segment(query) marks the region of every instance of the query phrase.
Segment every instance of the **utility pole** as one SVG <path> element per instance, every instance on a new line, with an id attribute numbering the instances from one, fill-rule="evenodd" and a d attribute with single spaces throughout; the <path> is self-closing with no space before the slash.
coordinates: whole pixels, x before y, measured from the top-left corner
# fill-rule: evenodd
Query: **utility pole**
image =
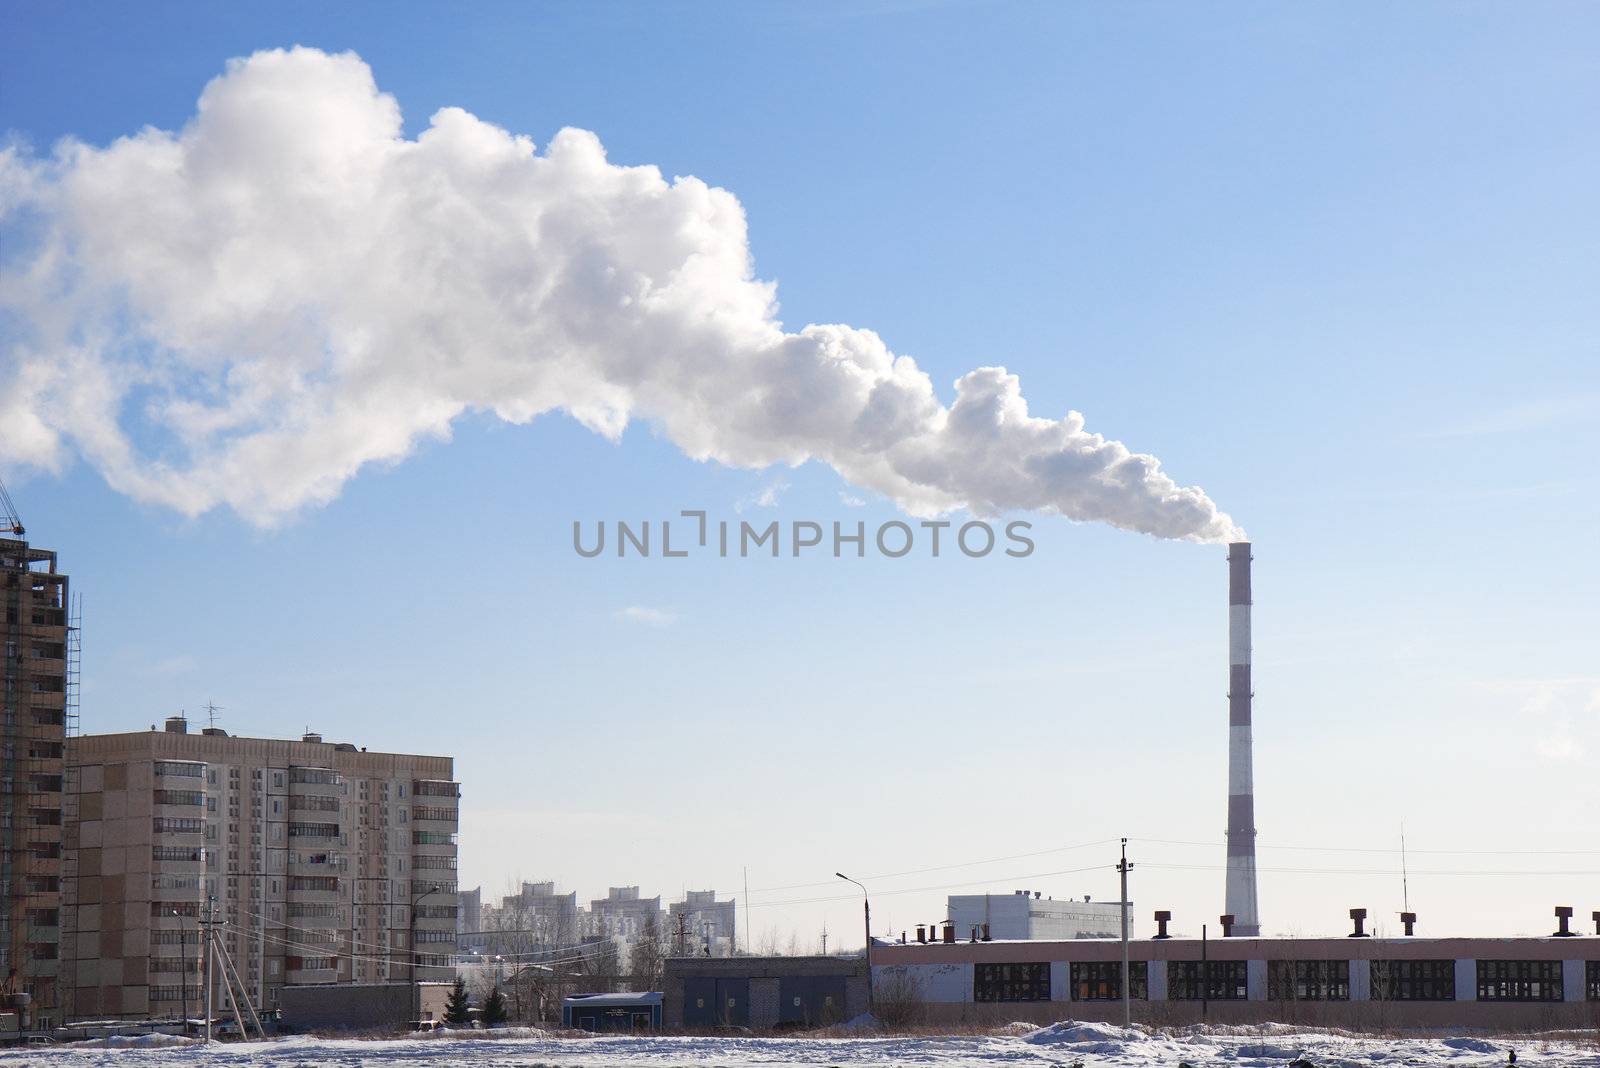
<path id="1" fill-rule="evenodd" d="M 1127 859 L 1127 840 L 1125 836 L 1121 841 L 1121 858 L 1118 865 L 1121 886 L 1120 903 L 1121 925 L 1121 997 L 1123 1006 L 1124 1026 L 1131 1027 L 1130 969 L 1129 952 L 1129 898 L 1128 873 L 1132 866 Z"/>
<path id="2" fill-rule="evenodd" d="M 212 1039 L 213 993 L 213 968 L 216 955 L 215 951 L 213 926 L 215 903 L 215 898 L 208 898 L 207 911 L 205 922 L 205 943 L 206 949 L 204 973 L 205 980 L 204 1003 L 205 1018 L 204 1023 L 204 1040 L 208 1045 Z"/>
<path id="3" fill-rule="evenodd" d="M 183 927 L 181 914 L 177 909 L 173 909 L 172 913 L 179 921 L 180 945 L 180 968 L 181 1002 L 183 1021 L 181 1033 L 186 1034 L 189 1015 L 187 968 L 190 962 L 187 956 L 186 939 L 186 932 Z"/>

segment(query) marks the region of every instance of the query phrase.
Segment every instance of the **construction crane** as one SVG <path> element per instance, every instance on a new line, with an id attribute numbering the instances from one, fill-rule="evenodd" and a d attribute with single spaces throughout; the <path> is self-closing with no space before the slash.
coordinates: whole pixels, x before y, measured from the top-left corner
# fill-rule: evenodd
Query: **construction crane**
<path id="1" fill-rule="evenodd" d="M 5 532 L 21 537 L 26 533 L 14 504 L 6 490 L 4 484 L 0 481 L 0 532 Z"/>

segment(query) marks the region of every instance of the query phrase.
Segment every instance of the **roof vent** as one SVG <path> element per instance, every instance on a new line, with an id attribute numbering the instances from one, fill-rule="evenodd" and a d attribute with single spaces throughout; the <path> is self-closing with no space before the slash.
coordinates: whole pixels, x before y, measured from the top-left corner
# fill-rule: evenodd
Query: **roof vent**
<path id="1" fill-rule="evenodd" d="M 1171 919 L 1171 914 L 1170 910 L 1159 910 L 1154 913 L 1154 918 L 1158 926 L 1158 933 L 1152 937 L 1155 939 L 1167 939 L 1171 937 L 1168 932 L 1168 925 Z"/>
<path id="2" fill-rule="evenodd" d="M 168 717 L 165 721 L 165 732 L 170 733 L 183 734 L 187 734 L 187 719 L 182 715 Z"/>
<path id="3" fill-rule="evenodd" d="M 1360 938 L 1368 936 L 1364 929 L 1364 924 L 1367 917 L 1367 910 L 1363 908 L 1353 908 L 1348 911 L 1353 924 L 1353 931 L 1348 937 Z"/>
<path id="4" fill-rule="evenodd" d="M 228 737 L 227 733 L 224 729 L 215 727 L 206 727 L 201 730 L 202 735 L 213 737 Z"/>
<path id="5" fill-rule="evenodd" d="M 1570 906 L 1557 906 L 1554 911 L 1558 921 L 1558 929 L 1552 936 L 1557 937 L 1573 937 L 1577 933 L 1570 930 L 1570 921 L 1575 910 Z"/>
<path id="6" fill-rule="evenodd" d="M 322 736 L 317 733 L 309 732 L 303 735 L 302 741 L 306 743 L 319 744 L 323 741 Z"/>
<path id="7" fill-rule="evenodd" d="M 356 746 L 351 743 L 336 743 L 335 746 L 336 751 L 343 752 L 356 752 Z"/>

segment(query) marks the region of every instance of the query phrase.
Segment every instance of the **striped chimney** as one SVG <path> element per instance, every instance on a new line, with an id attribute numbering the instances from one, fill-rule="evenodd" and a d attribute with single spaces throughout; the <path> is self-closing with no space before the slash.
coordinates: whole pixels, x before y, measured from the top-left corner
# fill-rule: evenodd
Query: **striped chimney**
<path id="1" fill-rule="evenodd" d="M 1260 934 L 1258 909 L 1253 787 L 1251 647 L 1251 543 L 1237 542 L 1229 544 L 1229 645 L 1230 657 L 1229 700 L 1229 787 L 1226 850 L 1227 857 L 1225 911 L 1235 917 L 1232 934 L 1251 938 Z"/>

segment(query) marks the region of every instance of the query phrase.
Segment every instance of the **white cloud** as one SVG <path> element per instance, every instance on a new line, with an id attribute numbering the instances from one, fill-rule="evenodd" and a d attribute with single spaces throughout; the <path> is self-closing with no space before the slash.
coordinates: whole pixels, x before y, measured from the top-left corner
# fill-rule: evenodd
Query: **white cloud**
<path id="1" fill-rule="evenodd" d="M 671 611 L 645 606 L 628 606 L 615 613 L 618 620 L 626 622 L 658 627 L 670 626 L 678 621 L 678 615 Z"/>
<path id="2" fill-rule="evenodd" d="M 1030 413 L 1016 377 L 993 365 L 962 375 L 947 407 L 924 372 L 869 330 L 827 323 L 789 332 L 777 318 L 775 287 L 754 277 L 743 209 L 733 194 L 687 176 L 667 181 L 655 167 L 611 165 L 596 135 L 566 128 L 540 154 L 533 143 L 455 108 L 442 108 L 414 141 L 403 136 L 400 110 L 359 57 L 300 48 L 237 59 L 202 92 L 195 117 L 178 132 L 147 128 L 102 148 L 66 141 L 46 160 L 12 147 L 0 154 L 0 208 L 10 249 L 0 281 L 0 305 L 16 322 L 0 371 L 0 460 L 53 470 L 79 455 L 121 492 L 193 515 L 224 505 L 263 525 L 333 499 L 364 465 L 401 461 L 425 438 L 447 439 L 460 415 L 486 411 L 515 424 L 557 410 L 612 438 L 642 418 L 693 458 L 747 469 L 820 460 L 857 488 L 885 495 L 907 512 L 1035 510 L 1167 537 L 1219 542 L 1239 533 L 1199 488 L 1178 486 L 1154 459 L 1087 431 L 1079 413 L 1044 419 Z"/>
<path id="3" fill-rule="evenodd" d="M 848 507 L 855 508 L 864 507 L 867 503 L 863 498 L 850 494 L 845 491 L 839 491 L 839 498 L 841 503 Z"/>
<path id="4" fill-rule="evenodd" d="M 1586 760 L 1600 742 L 1600 733 L 1594 725 L 1600 716 L 1600 680 L 1578 678 L 1537 680 L 1513 684 L 1520 697 L 1516 714 L 1519 733 L 1530 739 L 1535 754 L 1547 763 L 1568 764 Z"/>
<path id="5" fill-rule="evenodd" d="M 776 508 L 782 496 L 790 487 L 790 483 L 781 479 L 776 479 L 766 485 L 759 490 L 735 502 L 734 509 L 736 513 L 741 514 L 750 508 L 760 508 L 767 509 Z"/>

